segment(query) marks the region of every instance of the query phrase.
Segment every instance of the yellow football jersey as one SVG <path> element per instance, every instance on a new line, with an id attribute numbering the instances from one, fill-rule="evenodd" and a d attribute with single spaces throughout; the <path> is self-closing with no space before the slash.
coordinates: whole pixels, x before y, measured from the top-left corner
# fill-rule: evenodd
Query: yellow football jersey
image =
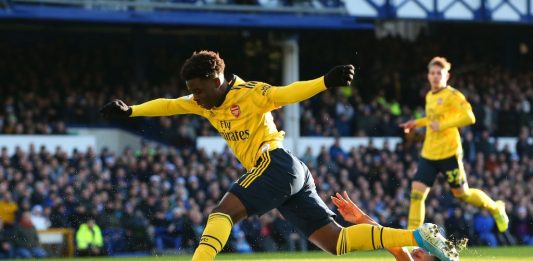
<path id="1" fill-rule="evenodd" d="M 246 82 L 236 76 L 229 84 L 231 88 L 227 94 L 222 105 L 208 110 L 198 105 L 194 100 L 192 94 L 175 99 L 157 99 L 138 105 L 131 106 L 132 110 L 132 117 L 139 116 L 167 116 L 179 114 L 195 114 L 207 118 L 225 140 L 238 159 L 248 171 L 252 169 L 260 155 L 265 151 L 282 147 L 282 141 L 284 137 L 284 131 L 278 131 L 274 123 L 271 111 L 285 105 L 307 99 L 326 89 L 323 77 L 313 80 L 296 82 L 286 86 L 274 87 L 266 83 L 252 81 Z"/>
<path id="2" fill-rule="evenodd" d="M 435 93 L 430 91 L 426 96 L 426 104 L 425 109 L 426 113 L 426 117 L 417 120 L 417 127 L 426 126 L 426 133 L 421 156 L 427 159 L 438 160 L 448 158 L 454 155 L 459 155 L 463 153 L 462 149 L 461 140 L 458 128 L 475 123 L 475 118 L 471 106 L 462 93 L 449 86 Z M 434 131 L 428 126 L 431 121 L 437 121 L 439 124 L 439 131 Z"/>

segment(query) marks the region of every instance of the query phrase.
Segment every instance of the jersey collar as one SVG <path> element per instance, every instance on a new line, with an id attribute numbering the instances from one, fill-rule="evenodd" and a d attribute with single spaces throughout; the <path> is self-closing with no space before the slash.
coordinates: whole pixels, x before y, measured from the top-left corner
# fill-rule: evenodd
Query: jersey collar
<path id="1" fill-rule="evenodd" d="M 227 89 L 225 95 L 224 100 L 221 105 L 213 109 L 219 109 L 224 107 L 224 105 L 226 102 L 227 95 L 231 89 L 235 86 L 246 83 L 245 82 L 245 81 L 236 75 L 232 75 L 231 79 L 227 84 Z"/>
<path id="2" fill-rule="evenodd" d="M 235 86 L 237 86 L 241 84 L 244 84 L 245 82 L 245 81 L 236 75 L 232 75 L 232 79 L 228 82 L 229 87 L 232 88 Z"/>
<path id="3" fill-rule="evenodd" d="M 451 86 L 447 85 L 446 87 L 441 88 L 438 90 L 434 92 L 430 90 L 431 93 L 436 95 L 437 94 L 444 90 L 449 88 Z"/>

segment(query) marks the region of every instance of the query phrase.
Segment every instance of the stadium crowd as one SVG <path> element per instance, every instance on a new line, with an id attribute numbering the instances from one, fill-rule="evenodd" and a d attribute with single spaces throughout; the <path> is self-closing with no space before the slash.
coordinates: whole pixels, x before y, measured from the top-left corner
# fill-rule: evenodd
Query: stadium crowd
<path id="1" fill-rule="evenodd" d="M 72 228 L 76 230 L 92 220 L 101 232 L 105 248 L 100 253 L 112 254 L 123 251 L 164 251 L 168 249 L 190 251 L 201 235 L 208 214 L 231 184 L 242 172 L 242 167 L 228 149 L 219 154 L 208 155 L 203 151 L 169 149 L 145 146 L 139 152 L 128 149 L 118 153 L 104 149 L 99 153 L 90 148 L 85 151 L 74 151 L 70 157 L 62 148 L 31 148 L 19 148 L 10 156 L 4 147 L 0 153 L 0 225 L 1 257 L 13 257 L 16 253 L 21 257 L 45 255 L 35 239 L 35 229 L 58 228 Z M 453 198 L 444 180 L 438 180 L 433 188 L 427 201 L 427 220 L 443 227 L 447 234 L 456 238 L 469 237 L 472 243 L 494 246 L 504 244 L 533 244 L 533 192 L 527 188 L 533 187 L 533 148 L 521 141 L 516 144 L 519 154 L 510 154 L 508 148 L 498 151 L 486 136 L 474 142 L 472 132 L 467 132 L 465 142 L 465 167 L 470 185 L 485 189 L 492 196 L 506 201 L 511 222 L 509 231 L 504 234 L 496 233 L 495 225 L 490 215 L 470 206 L 461 204 Z M 322 147 L 318 156 L 312 156 L 311 147 L 300 157 L 306 162 L 314 176 L 320 196 L 334 209 L 328 197 L 336 192 L 346 190 L 352 198 L 356 202 L 381 224 L 396 227 L 406 227 L 410 178 L 414 176 L 420 143 L 412 139 L 391 148 L 386 144 L 383 149 L 376 149 L 372 144 L 347 151 L 342 150 L 337 142 L 329 148 Z M 277 211 L 272 211 L 260 218 L 254 217 L 234 226 L 228 250 L 241 252 L 307 249 L 311 247 L 294 228 L 283 219 Z"/>
<path id="2" fill-rule="evenodd" d="M 2 43 L 0 51 L 4 58 L 0 63 L 0 69 L 7 75 L 0 80 L 2 87 L 0 91 L 0 134 L 63 134 L 68 132 L 67 126 L 108 124 L 98 114 L 98 109 L 112 98 L 121 98 L 129 104 L 135 104 L 159 97 L 177 97 L 188 94 L 177 74 L 180 63 L 191 53 L 176 51 L 168 47 L 154 48 L 144 54 L 132 55 L 129 48 L 121 48 L 123 39 L 119 38 L 97 45 L 91 37 L 85 36 L 87 44 L 78 51 L 75 39 L 65 36 L 49 42 L 28 39 Z M 359 55 L 360 63 L 354 88 L 344 88 L 335 93 L 327 92 L 301 103 L 301 136 L 399 136 L 403 134 L 397 123 L 423 115 L 424 96 L 428 89 L 425 73 L 427 60 L 431 55 L 461 49 L 449 42 L 445 45 L 426 44 L 427 39 L 423 37 L 415 43 L 393 37 L 379 39 L 363 38 L 358 48 L 362 50 L 380 49 L 382 53 L 371 52 Z M 470 49 L 449 57 L 453 64 L 451 84 L 462 91 L 472 104 L 478 122 L 473 129 L 476 139 L 486 130 L 492 135 L 517 137 L 522 126 L 533 130 L 533 73 L 526 68 L 533 67 L 528 63 L 521 65 L 522 70 L 511 70 L 500 62 L 491 62 L 496 57 L 473 60 L 468 55 L 475 55 Z M 280 82 L 281 72 L 281 54 L 279 48 L 264 44 L 259 37 L 250 36 L 244 40 L 238 39 L 213 48 L 221 51 L 228 64 L 229 71 L 233 71 L 247 79 L 261 80 L 275 84 Z M 190 147 L 196 136 L 218 135 L 208 122 L 197 117 L 181 116 L 150 119 L 138 119 L 119 124 L 124 127 L 148 137 L 176 146 Z M 343 47 L 326 57 L 302 57 L 302 80 L 322 75 L 329 64 L 348 63 Z M 302 37 L 302 53 L 316 53 L 321 47 Z M 180 39 L 165 40 L 185 49 L 194 48 Z M 276 123 L 282 128 L 283 114 L 281 110 L 275 112 Z M 209 47 L 213 39 L 206 37 L 200 46 Z M 339 42 L 348 42 L 352 39 L 338 38 Z M 238 52 L 231 45 L 242 47 Z M 431 37 L 438 43 L 440 38 Z M 413 67 L 415 61 L 419 66 Z"/>

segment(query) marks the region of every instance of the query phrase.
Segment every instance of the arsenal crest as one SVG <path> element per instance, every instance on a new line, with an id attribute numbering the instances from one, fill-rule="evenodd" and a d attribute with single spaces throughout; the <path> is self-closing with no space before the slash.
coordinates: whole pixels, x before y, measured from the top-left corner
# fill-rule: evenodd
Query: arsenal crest
<path id="1" fill-rule="evenodd" d="M 239 105 L 232 105 L 230 108 L 231 113 L 237 118 L 240 116 L 240 109 Z"/>

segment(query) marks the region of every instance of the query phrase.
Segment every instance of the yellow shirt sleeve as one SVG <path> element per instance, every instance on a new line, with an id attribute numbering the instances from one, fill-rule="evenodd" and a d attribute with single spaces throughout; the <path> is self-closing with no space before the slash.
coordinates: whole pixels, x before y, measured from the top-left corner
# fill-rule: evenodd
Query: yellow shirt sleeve
<path id="1" fill-rule="evenodd" d="M 153 100 L 143 103 L 139 105 L 135 105 L 131 106 L 132 110 L 132 113 L 130 117 L 145 116 L 169 116 L 179 114 L 200 114 L 201 109 L 192 98 L 192 94 L 188 96 L 184 96 L 176 99 L 167 99 L 161 98 Z"/>
<path id="2" fill-rule="evenodd" d="M 268 85 L 263 86 L 261 89 L 261 94 L 266 97 L 269 101 L 277 107 L 283 106 L 305 100 L 327 89 L 324 83 L 323 77 L 312 80 L 295 82 L 286 86 L 273 87 Z"/>
<path id="3" fill-rule="evenodd" d="M 422 117 L 424 118 L 420 118 L 415 121 L 416 125 L 416 128 L 423 127 L 424 127 L 428 124 L 428 120 L 427 117 Z"/>
<path id="4" fill-rule="evenodd" d="M 450 98 L 450 106 L 455 113 L 449 117 L 445 118 L 440 124 L 440 129 L 443 129 L 456 127 L 458 128 L 473 124 L 474 124 L 476 120 L 470 104 L 462 94 L 458 93 L 453 93 Z"/>

